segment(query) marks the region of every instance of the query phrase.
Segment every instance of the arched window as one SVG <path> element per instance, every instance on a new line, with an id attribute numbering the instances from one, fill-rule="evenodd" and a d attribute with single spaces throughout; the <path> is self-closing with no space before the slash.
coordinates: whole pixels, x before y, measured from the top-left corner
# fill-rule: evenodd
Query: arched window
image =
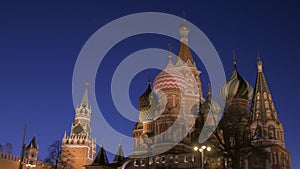
<path id="1" fill-rule="evenodd" d="M 269 109 L 269 102 L 267 101 L 265 101 L 265 108 L 268 109 Z"/>
<path id="2" fill-rule="evenodd" d="M 158 157 L 155 158 L 155 163 L 159 163 L 160 158 Z"/>
<path id="3" fill-rule="evenodd" d="M 273 125 L 269 125 L 268 128 L 268 133 L 269 139 L 275 139 L 276 138 L 275 135 L 275 127 Z"/>
<path id="4" fill-rule="evenodd" d="M 149 165 L 152 165 L 153 163 L 153 159 L 151 157 L 149 160 Z"/>
<path id="5" fill-rule="evenodd" d="M 257 96 L 258 101 L 260 98 L 260 93 L 258 91 Z"/>
<path id="6" fill-rule="evenodd" d="M 261 126 L 257 126 L 255 139 L 258 140 L 262 138 L 262 131 Z"/>
<path id="7" fill-rule="evenodd" d="M 138 164 L 138 160 L 136 158 L 134 161 L 134 166 L 140 166 Z"/>
<path id="8" fill-rule="evenodd" d="M 175 164 L 179 163 L 178 162 L 178 156 L 175 156 L 174 161 Z"/>
<path id="9" fill-rule="evenodd" d="M 166 161 L 166 159 L 163 155 L 161 158 L 161 163 L 165 163 Z"/>
<path id="10" fill-rule="evenodd" d="M 144 159 L 140 159 L 142 160 L 140 162 L 141 166 L 145 166 L 145 162 Z"/>
<path id="11" fill-rule="evenodd" d="M 287 159 L 283 158 L 283 169 L 286 169 L 286 160 Z"/>
<path id="12" fill-rule="evenodd" d="M 267 93 L 265 92 L 262 94 L 264 95 L 264 99 L 267 99 Z"/>

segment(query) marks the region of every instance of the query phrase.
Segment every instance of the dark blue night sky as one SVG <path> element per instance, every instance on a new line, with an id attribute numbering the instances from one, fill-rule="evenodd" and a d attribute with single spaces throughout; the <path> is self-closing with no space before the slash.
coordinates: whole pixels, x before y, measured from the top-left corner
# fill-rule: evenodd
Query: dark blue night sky
<path id="1" fill-rule="evenodd" d="M 181 17 L 184 10 L 186 14 L 186 19 L 200 28 L 211 41 L 219 54 L 228 77 L 232 70 L 232 49 L 236 49 L 239 72 L 254 86 L 257 71 L 256 66 L 257 52 L 260 51 L 264 67 L 264 71 L 279 117 L 285 128 L 285 138 L 287 149 L 291 152 L 293 168 L 300 168 L 300 162 L 295 160 L 300 157 L 298 142 L 300 142 L 299 129 L 299 88 L 300 84 L 299 73 L 300 5 L 298 1 L 225 1 L 200 2 L 194 1 L 133 1 L 110 1 L 66 2 L 40 1 L 0 3 L 0 104 L 1 110 L 0 145 L 10 141 L 14 146 L 14 154 L 19 156 L 24 123 L 28 123 L 27 138 L 27 144 L 35 134 L 40 149 L 39 156 L 43 160 L 47 155 L 48 146 L 56 139 L 61 139 L 65 130 L 69 133 L 74 117 L 74 112 L 72 97 L 72 79 L 74 66 L 78 55 L 82 47 L 90 36 L 101 27 L 113 20 L 126 15 L 139 12 L 160 12 L 169 13 Z M 117 44 L 106 56 L 105 63 L 98 71 L 96 82 L 96 89 L 97 99 L 111 97 L 106 94 L 109 89 L 112 72 L 121 60 L 132 52 L 146 48 L 156 48 L 167 49 L 170 41 L 173 45 L 174 53 L 177 53 L 179 44 L 176 40 L 162 36 L 149 34 L 131 37 Z M 130 89 L 131 102 L 136 106 L 138 97 L 145 89 L 148 77 L 147 72 L 143 71 L 136 76 L 132 82 Z M 112 126 L 126 135 L 130 135 L 133 123 L 129 123 L 115 117 L 108 117 Z M 205 69 L 198 59 L 198 67 L 203 71 L 202 82 L 205 92 L 208 81 Z M 115 111 L 109 100 L 101 102 L 106 111 Z M 158 70 L 152 70 L 153 77 Z M 99 144 L 101 139 L 96 138 Z"/>

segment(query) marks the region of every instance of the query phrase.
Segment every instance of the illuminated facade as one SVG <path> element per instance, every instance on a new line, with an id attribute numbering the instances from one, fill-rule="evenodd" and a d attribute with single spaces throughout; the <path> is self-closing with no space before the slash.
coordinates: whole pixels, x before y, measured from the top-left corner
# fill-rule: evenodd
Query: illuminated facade
<path id="1" fill-rule="evenodd" d="M 201 131 L 205 129 L 203 128 L 205 120 L 208 124 L 214 125 L 215 116 L 208 115 L 209 112 L 218 109 L 218 105 L 212 100 L 210 91 L 207 92 L 206 98 L 203 97 L 200 76 L 200 72 L 197 68 L 188 46 L 188 36 L 189 30 L 188 26 L 183 24 L 179 29 L 181 37 L 181 44 L 176 61 L 173 65 L 171 55 L 166 67 L 155 79 L 153 83 L 153 89 L 149 81 L 146 91 L 140 96 L 138 103 L 140 109 L 139 120 L 135 125 L 133 130 L 134 144 L 134 148 L 132 154 L 128 159 L 124 161 L 122 168 L 171 168 L 178 169 L 186 168 L 190 169 L 202 167 L 207 168 L 221 169 L 228 168 L 251 169 L 290 169 L 290 153 L 285 149 L 284 134 L 283 126 L 280 122 L 262 69 L 262 62 L 259 57 L 257 64 L 258 71 L 256 84 L 254 89 L 238 72 L 236 59 L 234 62 L 234 68 L 231 76 L 223 86 L 221 90 L 221 94 L 226 101 L 224 113 L 216 131 L 210 135 L 209 139 L 201 145 L 209 145 L 209 151 L 203 160 L 199 153 L 194 151 L 193 147 L 196 145 L 200 146 L 198 140 Z"/>

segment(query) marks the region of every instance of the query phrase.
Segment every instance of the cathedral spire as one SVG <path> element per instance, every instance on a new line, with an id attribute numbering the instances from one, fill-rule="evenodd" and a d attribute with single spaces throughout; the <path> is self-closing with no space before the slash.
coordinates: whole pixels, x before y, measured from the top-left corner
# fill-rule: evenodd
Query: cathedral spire
<path id="1" fill-rule="evenodd" d="M 109 165 L 109 163 L 106 152 L 102 144 L 100 148 L 100 149 L 95 159 L 92 164 L 92 166 L 98 166 L 105 165 Z"/>
<path id="2" fill-rule="evenodd" d="M 31 141 L 27 147 L 27 149 L 32 148 L 36 148 L 37 149 L 38 148 L 36 142 L 36 136 L 33 136 L 32 140 Z"/>
<path id="3" fill-rule="evenodd" d="M 115 163 L 120 164 L 125 158 L 124 159 L 124 154 L 122 146 L 122 144 L 120 143 L 118 148 L 117 153 L 116 153 L 112 163 Z"/>
<path id="4" fill-rule="evenodd" d="M 186 24 L 185 14 L 183 11 L 183 21 L 179 29 L 180 37 L 181 35 L 180 42 L 181 42 L 185 44 L 186 45 L 188 45 L 188 38 L 189 30 L 190 30 L 188 26 Z"/>
<path id="5" fill-rule="evenodd" d="M 81 105 L 87 106 L 88 104 L 88 90 L 89 82 L 87 81 L 85 85 L 86 85 L 85 91 L 81 102 Z"/>
<path id="6" fill-rule="evenodd" d="M 188 26 L 186 25 L 185 20 L 184 18 L 182 23 L 179 29 L 180 39 L 181 45 L 180 43 L 180 48 L 178 53 L 178 57 L 177 57 L 175 65 L 178 67 L 183 65 L 186 64 L 186 65 L 191 67 L 195 67 L 195 64 L 191 54 L 190 50 L 188 46 L 188 35 L 190 30 Z"/>
<path id="7" fill-rule="evenodd" d="M 262 72 L 262 64 L 263 66 L 261 59 L 260 53 L 258 51 L 257 60 L 257 66 L 258 72 Z"/>
<path id="8" fill-rule="evenodd" d="M 265 135 L 260 133 L 259 138 L 268 142 L 271 142 L 271 144 L 278 144 L 282 146 L 283 147 L 285 147 L 284 134 L 284 132 L 283 125 L 280 123 L 277 112 L 274 105 L 271 94 L 262 69 L 262 64 L 263 66 L 260 55 L 258 52 L 257 66 L 258 70 L 254 92 L 254 95 L 252 100 L 251 111 L 251 117 L 250 117 L 252 128 L 257 127 L 262 128 L 260 129 L 266 131 Z"/>
<path id="9" fill-rule="evenodd" d="M 38 156 L 39 149 L 36 142 L 36 136 L 33 136 L 33 137 L 29 144 L 26 148 L 26 158 L 30 161 L 36 161 Z"/>
<path id="10" fill-rule="evenodd" d="M 236 69 L 236 65 L 237 63 L 235 50 L 231 51 L 233 52 L 233 63 Z"/>
<path id="11" fill-rule="evenodd" d="M 262 67 L 262 62 L 259 54 L 258 56 L 257 65 L 258 71 L 256 79 L 256 81 L 254 93 L 252 108 L 252 120 L 259 120 L 263 122 L 264 122 L 270 119 L 277 120 L 277 113 L 275 109 L 274 104 L 272 100 L 270 91 L 263 72 Z"/>

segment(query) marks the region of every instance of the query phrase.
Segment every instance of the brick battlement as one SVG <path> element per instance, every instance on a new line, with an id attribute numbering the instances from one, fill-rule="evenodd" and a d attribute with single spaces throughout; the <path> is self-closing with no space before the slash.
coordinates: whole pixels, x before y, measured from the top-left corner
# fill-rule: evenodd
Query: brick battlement
<path id="1" fill-rule="evenodd" d="M 19 158 L 20 160 L 19 156 L 15 156 L 11 154 L 1 153 L 0 155 L 0 159 L 3 159 L 13 161 L 19 162 Z"/>

